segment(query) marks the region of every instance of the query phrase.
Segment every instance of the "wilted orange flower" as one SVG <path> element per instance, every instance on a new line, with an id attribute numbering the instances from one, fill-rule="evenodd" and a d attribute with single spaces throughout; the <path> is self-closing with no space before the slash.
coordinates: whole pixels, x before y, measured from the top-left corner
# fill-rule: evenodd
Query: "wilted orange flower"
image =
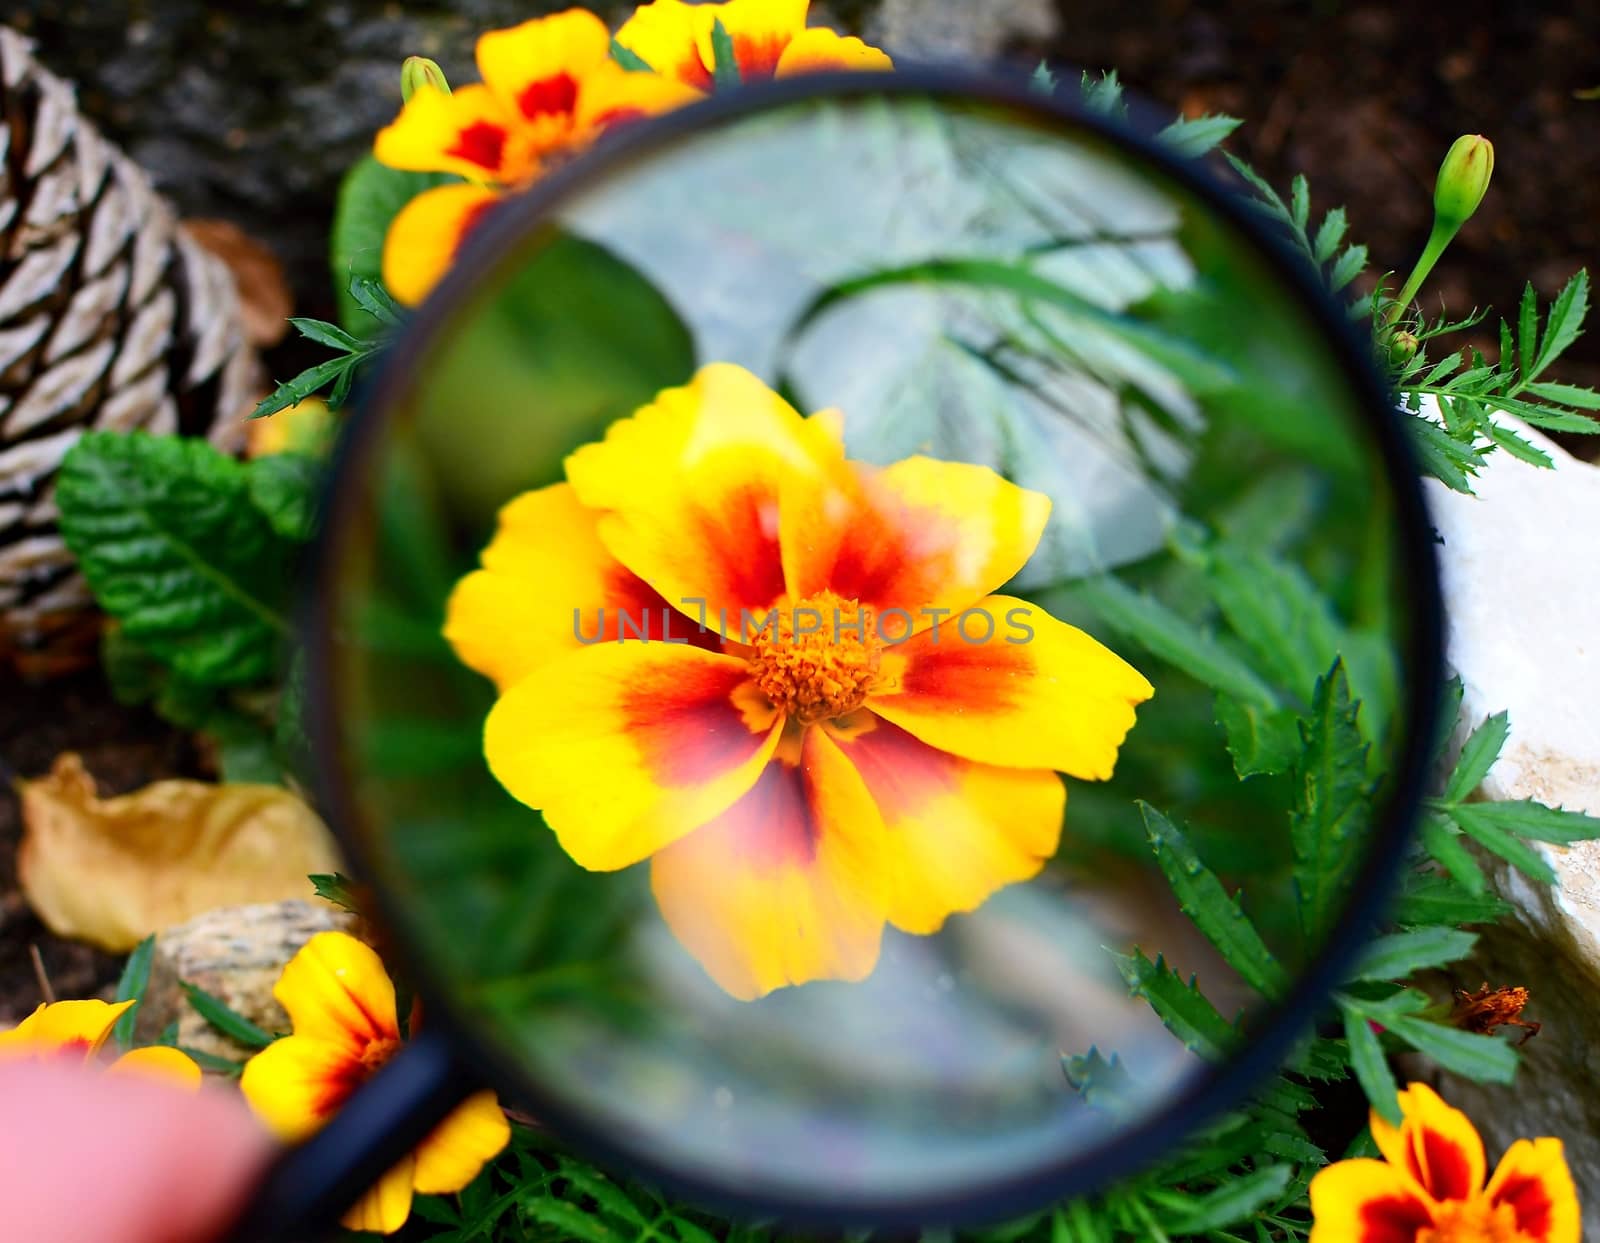
<path id="1" fill-rule="evenodd" d="M 1398 1095 L 1403 1121 L 1397 1129 L 1373 1111 L 1370 1130 L 1384 1160 L 1364 1158 L 1341 1161 L 1318 1173 L 1309 1187 L 1314 1222 L 1309 1243 L 1578 1243 L 1580 1232 L 1578 1199 L 1559 1139 L 1518 1140 L 1507 1151 L 1487 1184 L 1485 1147 L 1471 1122 L 1424 1084 L 1412 1084 Z"/>
<path id="2" fill-rule="evenodd" d="M 680 0 L 654 0 L 639 7 L 617 32 L 617 42 L 653 68 L 699 90 L 712 90 L 715 80 L 716 58 L 712 39 L 719 20 L 729 39 L 742 83 L 827 70 L 888 70 L 893 64 L 886 54 L 855 37 L 844 37 L 826 28 L 807 28 L 809 0 L 728 0 L 722 3 L 687 4 Z"/>
<path id="3" fill-rule="evenodd" d="M 884 924 L 925 935 L 1007 885 L 1033 877 L 1057 849 L 1066 795 L 1058 771 L 1086 780 L 1107 779 L 1150 683 L 1102 644 L 1023 600 L 991 594 L 1023 568 L 1040 540 L 1052 503 L 982 467 L 915 457 L 881 469 L 846 460 L 838 411 L 803 417 L 751 373 L 715 363 L 566 459 L 566 482 L 518 497 L 501 512 L 498 534 L 450 599 L 445 632 L 463 661 L 495 680 L 502 693 L 485 726 L 485 758 L 502 785 L 543 815 L 567 853 L 585 869 L 608 871 L 651 859 L 653 891 L 668 925 L 723 989 L 742 999 L 815 979 L 861 980 L 875 968 Z"/>
<path id="4" fill-rule="evenodd" d="M 133 1000 L 112 1004 L 97 1000 L 74 1000 L 42 1004 L 15 1028 L 0 1034 L 0 1060 L 48 1057 L 80 1058 L 87 1064 L 96 1060 L 119 1018 L 139 1003 Z M 107 1066 L 107 1073 L 150 1075 L 197 1090 L 201 1082 L 201 1070 L 189 1056 L 174 1048 L 159 1045 L 129 1050 Z"/>
<path id="5" fill-rule="evenodd" d="M 390 224 L 383 255 L 383 283 L 399 302 L 418 303 L 444 273 L 462 242 L 504 190 L 525 185 L 553 165 L 580 150 L 614 124 L 674 108 L 699 97 L 699 92 L 661 74 L 627 71 L 610 58 L 611 34 L 603 22 L 591 12 L 577 8 L 481 36 L 475 56 L 483 81 L 447 93 L 425 83 L 416 89 L 395 122 L 379 133 L 373 152 L 380 162 L 399 169 L 460 174 L 469 181 L 428 190 L 408 203 Z"/>
<path id="6" fill-rule="evenodd" d="M 346 933 L 326 932 L 315 935 L 286 966 L 273 993 L 290 1017 L 294 1033 L 274 1042 L 249 1060 L 239 1081 L 243 1094 L 268 1127 L 285 1140 L 300 1140 L 323 1126 L 361 1085 L 377 1072 L 401 1047 L 394 986 L 375 951 Z M 348 1229 L 388 1234 L 399 1230 L 408 1219 L 414 1192 L 443 1195 L 464 1189 L 509 1141 L 509 1126 L 493 1092 L 486 1091 L 469 1098 L 353 1206 L 342 1220 Z"/>

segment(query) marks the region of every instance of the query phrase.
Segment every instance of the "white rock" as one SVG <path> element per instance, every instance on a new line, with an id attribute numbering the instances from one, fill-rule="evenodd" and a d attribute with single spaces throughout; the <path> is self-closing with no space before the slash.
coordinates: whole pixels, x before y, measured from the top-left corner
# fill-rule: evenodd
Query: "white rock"
<path id="1" fill-rule="evenodd" d="M 1060 18 L 1053 0 L 1007 0 L 1002 4 L 989 0 L 883 0 L 864 31 L 868 40 L 904 59 L 968 64 L 1000 56 L 1013 39 L 1047 40 L 1056 32 Z"/>
<path id="2" fill-rule="evenodd" d="M 1515 429 L 1555 460 L 1553 471 L 1532 466 L 1497 451 L 1468 497 L 1429 482 L 1429 501 L 1440 538 L 1449 661 L 1464 682 L 1463 735 L 1492 713 L 1509 712 L 1511 738 L 1479 791 L 1486 800 L 1528 799 L 1600 815 L 1600 562 L 1591 544 L 1600 527 L 1600 469 L 1577 460 L 1543 436 L 1518 424 Z M 1559 886 L 1545 889 L 1495 861 L 1491 871 L 1496 889 L 1517 908 L 1509 921 L 1484 931 L 1477 956 L 1454 973 L 1460 987 L 1527 985 L 1533 995 L 1527 1017 L 1542 1022 L 1544 1030 L 1528 1044 L 1514 1089 L 1478 1086 L 1454 1078 L 1445 1085 L 1446 1097 L 1470 1114 L 1484 1133 L 1492 1162 L 1516 1138 L 1549 1135 L 1563 1139 L 1584 1206 L 1586 1233 L 1600 1238 L 1600 843 L 1586 841 L 1569 847 L 1539 846 L 1558 874 Z"/>

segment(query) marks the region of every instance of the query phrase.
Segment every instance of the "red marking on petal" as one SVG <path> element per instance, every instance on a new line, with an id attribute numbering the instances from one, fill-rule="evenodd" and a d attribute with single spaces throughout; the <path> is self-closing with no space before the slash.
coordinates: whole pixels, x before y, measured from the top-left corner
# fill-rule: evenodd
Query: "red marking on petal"
<path id="1" fill-rule="evenodd" d="M 701 629 L 697 619 L 673 608 L 664 597 L 647 583 L 622 566 L 615 565 L 608 568 L 605 579 L 605 604 L 591 613 L 579 613 L 582 638 L 585 643 L 637 641 L 682 643 L 709 651 L 721 651 L 722 638 L 709 627 Z"/>
<path id="2" fill-rule="evenodd" d="M 321 1088 L 311 1106 L 314 1116 L 321 1118 L 330 1117 L 341 1109 L 351 1095 L 367 1081 L 371 1072 L 358 1056 L 351 1056 L 344 1060 L 335 1071 L 322 1081 Z"/>
<path id="3" fill-rule="evenodd" d="M 708 560 L 720 561 L 718 581 L 729 586 L 733 600 L 764 608 L 784 595 L 785 585 L 776 529 L 776 503 L 768 488 L 751 484 L 717 498 L 718 512 L 704 512 L 702 545 Z"/>
<path id="4" fill-rule="evenodd" d="M 1415 1243 L 1421 1231 L 1433 1225 L 1432 1217 L 1425 1204 L 1414 1198 L 1397 1196 L 1374 1199 L 1363 1206 L 1360 1215 L 1361 1235 L 1350 1243 Z"/>
<path id="5" fill-rule="evenodd" d="M 1496 1192 L 1492 1200 L 1495 1205 L 1510 1205 L 1515 1215 L 1518 1230 L 1536 1240 L 1548 1239 L 1552 1224 L 1553 1206 L 1547 1190 L 1541 1181 L 1536 1178 L 1524 1176 L 1514 1176 L 1507 1179 Z"/>
<path id="6" fill-rule="evenodd" d="M 882 807 L 910 816 L 940 795 L 959 790 L 957 776 L 961 762 L 929 746 L 883 718 L 875 718 L 872 731 L 856 744 L 846 747 L 846 753 Z"/>
<path id="7" fill-rule="evenodd" d="M 1437 1200 L 1466 1200 L 1480 1189 L 1472 1185 L 1471 1169 L 1466 1153 L 1458 1144 L 1438 1132 L 1424 1129 L 1421 1133 L 1422 1153 L 1426 1176 L 1422 1180 L 1425 1189 Z"/>
<path id="8" fill-rule="evenodd" d="M 764 769 L 754 788 L 719 819 L 731 831 L 729 838 L 738 856 L 760 867 L 771 868 L 787 865 L 803 866 L 812 863 L 820 831 L 813 809 L 811 780 L 804 769 L 774 760 Z"/>
<path id="9" fill-rule="evenodd" d="M 474 121 L 458 134 L 455 145 L 448 149 L 446 154 L 477 164 L 490 172 L 498 170 L 501 164 L 508 133 L 504 128 L 484 121 Z"/>
<path id="10" fill-rule="evenodd" d="M 563 72 L 548 78 L 530 83 L 518 96 L 518 105 L 524 116 L 532 120 L 554 115 L 569 115 L 574 111 L 578 94 L 578 84 L 571 75 Z"/>
<path id="11" fill-rule="evenodd" d="M 734 36 L 733 41 L 736 60 L 740 71 L 741 81 L 748 82 L 769 79 L 775 75 L 778 64 L 791 39 L 787 36 L 769 36 L 764 37 Z"/>
<path id="12" fill-rule="evenodd" d="M 1004 695 L 1007 679 L 1024 680 L 1034 672 L 1035 664 L 1023 644 L 965 643 L 955 629 L 954 618 L 943 618 L 939 626 L 939 640 L 936 645 L 919 647 L 918 658 L 909 662 L 903 675 L 901 689 L 906 694 L 941 698 L 949 702 L 953 711 L 959 711 L 962 703 L 991 712 L 1009 706 L 1010 700 Z"/>
<path id="13" fill-rule="evenodd" d="M 653 776 L 667 786 L 686 786 L 709 780 L 749 760 L 764 738 L 753 733 L 732 701 L 734 691 L 749 679 L 745 669 L 696 666 L 645 679 L 628 688 L 621 704 L 627 730 L 635 737 Z"/>

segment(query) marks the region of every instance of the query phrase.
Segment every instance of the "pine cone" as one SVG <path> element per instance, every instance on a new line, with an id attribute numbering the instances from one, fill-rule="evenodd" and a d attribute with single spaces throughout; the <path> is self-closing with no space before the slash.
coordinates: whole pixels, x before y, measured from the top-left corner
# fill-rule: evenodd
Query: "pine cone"
<path id="1" fill-rule="evenodd" d="M 242 439 L 243 419 L 260 379 L 260 363 L 244 337 L 235 285 L 225 265 L 189 238 L 143 172 L 108 143 L 78 112 L 72 87 L 37 64 L 27 39 L 0 25 L 0 665 L 8 657 L 27 675 L 52 673 L 82 662 L 99 630 L 93 601 L 59 533 L 53 492 L 55 473 L 66 450 L 89 428 L 203 435 L 232 452 Z"/>

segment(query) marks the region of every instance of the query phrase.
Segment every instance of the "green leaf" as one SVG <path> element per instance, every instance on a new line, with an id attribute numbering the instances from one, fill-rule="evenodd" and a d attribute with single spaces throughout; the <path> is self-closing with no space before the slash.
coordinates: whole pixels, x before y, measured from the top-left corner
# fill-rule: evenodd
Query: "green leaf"
<path id="1" fill-rule="evenodd" d="M 1216 697 L 1214 716 L 1227 733 L 1227 747 L 1233 759 L 1236 775 L 1242 779 L 1256 775 L 1278 774 L 1289 770 L 1299 753 L 1299 736 L 1296 728 L 1297 716 L 1289 709 L 1269 710 L 1252 703 L 1237 700 L 1225 694 Z"/>
<path id="2" fill-rule="evenodd" d="M 308 878 L 312 885 L 316 896 L 336 905 L 353 914 L 359 916 L 363 913 L 354 894 L 354 883 L 340 872 L 331 874 L 312 874 Z"/>
<path id="3" fill-rule="evenodd" d="M 536 1221 L 559 1231 L 562 1238 L 582 1243 L 630 1243 L 629 1237 L 612 1229 L 598 1217 L 552 1196 L 540 1195 L 522 1200 L 523 1210 Z"/>
<path id="4" fill-rule="evenodd" d="M 1390 1123 L 1397 1125 L 1402 1121 L 1398 1101 L 1398 1086 L 1389 1067 L 1376 1033 L 1372 1030 L 1368 1016 L 1356 1005 L 1341 997 L 1340 1006 L 1350 1053 L 1351 1067 L 1370 1104 Z"/>
<path id="5" fill-rule="evenodd" d="M 1487 718 L 1471 735 L 1463 746 L 1460 756 L 1444 790 L 1443 800 L 1453 803 L 1463 800 L 1482 782 L 1499 755 L 1509 735 L 1508 713 L 1502 712 Z"/>
<path id="6" fill-rule="evenodd" d="M 1237 1044 L 1237 1030 L 1221 1016 L 1199 990 L 1193 977 L 1186 983 L 1158 956 L 1152 963 L 1139 948 L 1130 956 L 1112 953 L 1112 957 L 1133 995 L 1145 998 L 1168 1029 L 1193 1052 L 1209 1060 L 1219 1060 Z"/>
<path id="7" fill-rule="evenodd" d="M 1145 593 L 1137 592 L 1108 574 L 1073 585 L 1075 593 L 1111 627 L 1146 648 L 1149 652 L 1221 693 L 1269 710 L 1279 708 L 1278 694 L 1243 661 L 1206 632 Z"/>
<path id="8" fill-rule="evenodd" d="M 1531 381 L 1536 373 L 1535 362 L 1538 346 L 1538 305 L 1537 294 L 1531 282 L 1526 282 L 1521 301 L 1517 336 L 1520 349 L 1519 368 L 1524 381 Z"/>
<path id="9" fill-rule="evenodd" d="M 1477 861 L 1462 842 L 1458 831 L 1442 817 L 1431 815 L 1424 817 L 1420 829 L 1421 838 L 1425 849 L 1447 872 L 1473 896 L 1485 894 L 1487 882 Z"/>
<path id="10" fill-rule="evenodd" d="M 405 322 L 406 310 L 398 304 L 383 286 L 379 279 L 354 272 L 349 279 L 347 290 L 351 298 L 359 307 L 388 328 L 398 327 Z"/>
<path id="11" fill-rule="evenodd" d="M 330 236 L 330 263 L 340 324 L 360 338 L 370 337 L 385 322 L 357 299 L 351 289 L 352 278 L 358 276 L 380 283 L 383 243 L 391 221 L 408 202 L 427 189 L 461 181 L 459 177 L 447 174 L 409 172 L 387 167 L 368 154 L 352 167 L 341 183 Z"/>
<path id="12" fill-rule="evenodd" d="M 1224 115 L 1208 114 L 1197 117 L 1178 119 L 1157 133 L 1157 140 L 1182 157 L 1197 158 L 1208 153 L 1229 137 L 1241 123 L 1240 119 Z"/>
<path id="13" fill-rule="evenodd" d="M 254 408 L 249 417 L 253 419 L 267 417 L 293 407 L 315 395 L 330 384 L 342 380 L 344 376 L 365 361 L 365 355 L 346 354 L 316 365 L 301 372 L 290 380 L 280 384 Z"/>
<path id="14" fill-rule="evenodd" d="M 1546 321 L 1544 339 L 1530 368 L 1525 366 L 1524 379 L 1531 381 L 1539 375 L 1581 335 L 1583 322 L 1587 314 L 1588 288 L 1587 270 L 1580 269 L 1567 283 L 1555 300 Z M 1525 339 L 1522 344 L 1525 352 L 1529 348 Z"/>
<path id="15" fill-rule="evenodd" d="M 1275 1164 L 1228 1178 L 1218 1188 L 1194 1199 L 1190 1206 L 1169 1224 L 1174 1234 L 1196 1234 L 1235 1225 L 1249 1220 L 1283 1193 L 1291 1177 L 1292 1167 L 1286 1164 Z"/>
<path id="16" fill-rule="evenodd" d="M 297 543 L 308 542 L 314 533 L 318 505 L 326 470 L 323 463 L 310 455 L 294 453 L 280 453 L 252 460 L 248 465 L 250 495 L 254 504 L 267 518 L 275 532 L 285 539 Z"/>
<path id="17" fill-rule="evenodd" d="M 1034 71 L 1030 80 L 1031 87 L 1038 93 L 1049 96 L 1054 94 L 1058 85 L 1057 76 L 1052 70 L 1047 62 L 1041 61 Z"/>
<path id="18" fill-rule="evenodd" d="M 191 1005 L 202 1018 L 220 1032 L 241 1044 L 253 1048 L 264 1048 L 273 1043 L 274 1037 L 229 1007 L 226 1003 L 191 983 L 183 982 L 182 987 Z"/>
<path id="19" fill-rule="evenodd" d="M 1365 245 L 1358 245 L 1347 248 L 1340 256 L 1328 275 L 1328 283 L 1331 291 L 1337 293 L 1350 284 L 1367 267 L 1369 251 Z"/>
<path id="20" fill-rule="evenodd" d="M 1464 444 L 1449 435 L 1447 431 L 1428 419 L 1419 416 L 1405 419 L 1423 473 L 1437 479 L 1457 492 L 1472 494 L 1471 479 L 1481 463 L 1481 455 L 1469 444 Z"/>
<path id="21" fill-rule="evenodd" d="M 1334 257 L 1347 232 L 1347 216 L 1344 208 L 1340 207 L 1327 212 L 1313 242 L 1313 256 L 1319 264 L 1325 264 Z"/>
<path id="22" fill-rule="evenodd" d="M 737 87 L 742 84 L 742 76 L 733 42 L 721 19 L 717 18 L 713 23 L 711 41 L 714 62 L 713 67 L 714 88 L 719 90 Z"/>
<path id="23" fill-rule="evenodd" d="M 289 631 L 283 610 L 289 585 L 290 548 L 251 501 L 247 468 L 199 439 L 102 432 L 86 434 L 65 456 L 56 485 L 62 531 L 102 609 L 119 620 L 126 637 L 190 680 L 208 685 L 238 685 L 263 680 L 275 669 L 278 647 Z"/>
<path id="24" fill-rule="evenodd" d="M 1547 469 L 1554 465 L 1550 456 L 1505 426 L 1492 420 L 1487 420 L 1483 429 L 1494 444 L 1510 453 L 1515 457 L 1537 467 Z"/>
<path id="25" fill-rule="evenodd" d="M 1310 192 L 1307 178 L 1302 174 L 1294 177 L 1291 183 L 1291 220 L 1297 231 L 1303 235 L 1308 225 L 1310 213 Z"/>
<path id="26" fill-rule="evenodd" d="M 344 353 L 359 351 L 362 347 L 360 341 L 337 325 L 316 319 L 291 317 L 287 322 L 296 328 L 301 336 L 314 342 Z"/>
<path id="27" fill-rule="evenodd" d="M 1400 925 L 1464 925 L 1490 923 L 1501 918 L 1513 909 L 1507 902 L 1488 894 L 1475 894 L 1450 875 L 1428 872 L 1413 872 L 1407 876 L 1392 913 L 1393 920 Z"/>
<path id="28" fill-rule="evenodd" d="M 270 733 L 262 726 L 250 734 L 232 735 L 218 739 L 220 776 L 223 782 L 253 784 L 283 784 L 283 772 Z"/>
<path id="29" fill-rule="evenodd" d="M 1216 875 L 1204 866 L 1181 829 L 1150 804 L 1141 801 L 1139 805 L 1153 852 L 1183 910 L 1245 982 L 1268 999 L 1281 997 L 1289 982 L 1288 975 L 1261 938 L 1255 926 L 1245 914 L 1237 896 L 1230 896 Z"/>
<path id="30" fill-rule="evenodd" d="M 177 1049 L 192 1059 L 202 1070 L 223 1075 L 231 1079 L 236 1079 L 242 1074 L 245 1063 L 225 1058 L 197 1049 L 181 1045 L 174 1045 Z"/>
<path id="31" fill-rule="evenodd" d="M 1293 877 L 1299 901 L 1302 928 L 1309 944 L 1317 943 L 1342 907 L 1353 879 L 1353 870 L 1364 846 L 1367 823 L 1366 749 L 1357 722 L 1359 704 L 1350 700 L 1342 659 L 1335 661 L 1329 673 L 1316 682 L 1310 713 L 1301 723 L 1303 753 L 1293 772 L 1297 792 L 1291 818 L 1291 841 L 1294 857 Z"/>
<path id="32" fill-rule="evenodd" d="M 1429 927 L 1379 936 L 1370 943 L 1352 970 L 1350 978 L 1355 980 L 1396 981 L 1406 979 L 1418 971 L 1458 961 L 1470 952 L 1477 939 L 1473 933 L 1450 927 Z"/>
<path id="33" fill-rule="evenodd" d="M 1508 1084 L 1514 1080 L 1518 1062 L 1517 1053 L 1509 1043 L 1497 1037 L 1466 1031 L 1413 1016 L 1396 1016 L 1386 1025 L 1392 1033 L 1448 1070 L 1476 1081 Z"/>
<path id="34" fill-rule="evenodd" d="M 1503 829 L 1491 819 L 1470 814 L 1478 804 L 1451 808 L 1446 812 L 1463 833 L 1531 878 L 1548 885 L 1555 885 L 1557 877 L 1553 869 L 1540 853 L 1525 842 L 1523 838 Z"/>
<path id="35" fill-rule="evenodd" d="M 1085 1055 L 1063 1056 L 1062 1065 L 1066 1079 L 1087 1105 L 1113 1115 L 1121 1114 L 1138 1104 L 1137 1085 L 1115 1053 L 1107 1060 L 1096 1048 L 1091 1047 Z"/>
<path id="36" fill-rule="evenodd" d="M 639 55 L 613 38 L 611 42 L 611 55 L 613 60 L 630 72 L 644 72 L 651 73 L 655 72 L 652 66 Z"/>
<path id="37" fill-rule="evenodd" d="M 148 986 L 156 939 L 153 933 L 138 944 L 129 955 L 119 979 L 115 999 L 117 1003 L 131 1001 L 142 1002 Z M 112 1030 L 112 1040 L 123 1050 L 131 1048 L 139 1006 L 136 1004 L 118 1019 Z"/>
<path id="38" fill-rule="evenodd" d="M 1527 385 L 1525 390 L 1528 394 L 1563 406 L 1584 410 L 1600 410 L 1600 390 L 1563 383 L 1547 382 L 1538 382 Z"/>
<path id="39" fill-rule="evenodd" d="M 1116 70 L 1104 71 L 1099 78 L 1093 78 L 1085 69 L 1080 76 L 1080 94 L 1083 102 L 1089 109 L 1107 116 L 1125 118 L 1128 113 L 1123 98 L 1123 89 Z"/>
<path id="40" fill-rule="evenodd" d="M 1465 830 L 1471 832 L 1469 824 L 1477 828 L 1489 828 L 1548 843 L 1563 845 L 1600 838 L 1600 819 L 1581 812 L 1548 806 L 1533 800 L 1469 803 L 1450 809 L 1449 815 Z"/>
<path id="41" fill-rule="evenodd" d="M 622 1189 L 591 1167 L 565 1156 L 557 1156 L 557 1169 L 569 1185 L 568 1198 L 575 1192 L 594 1201 L 602 1213 L 637 1227 L 644 1227 L 647 1221 L 638 1208 Z"/>

